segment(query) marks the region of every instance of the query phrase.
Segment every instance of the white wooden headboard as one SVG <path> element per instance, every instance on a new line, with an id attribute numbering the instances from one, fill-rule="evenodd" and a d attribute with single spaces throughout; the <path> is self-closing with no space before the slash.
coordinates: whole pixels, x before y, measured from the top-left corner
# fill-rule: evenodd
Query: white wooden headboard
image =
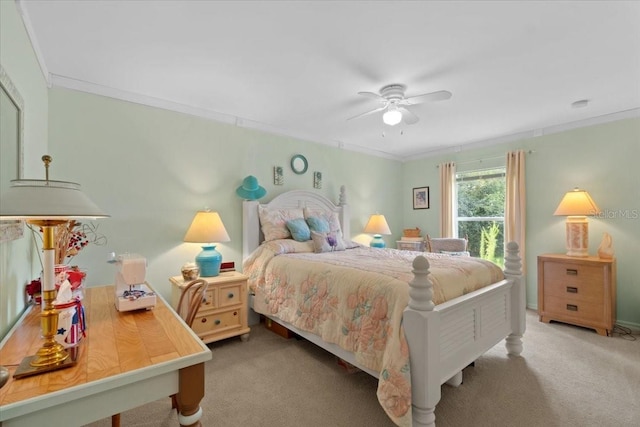
<path id="1" fill-rule="evenodd" d="M 243 262 L 257 248 L 264 239 L 259 220 L 258 207 L 261 205 L 265 207 L 274 209 L 291 208 L 301 208 L 320 209 L 328 211 L 336 212 L 340 221 L 343 235 L 346 239 L 350 239 L 350 212 L 347 204 L 345 189 L 343 185 L 340 189 L 339 201 L 337 205 L 330 200 L 315 192 L 303 190 L 293 190 L 279 195 L 269 202 L 265 204 L 261 204 L 257 201 L 243 201 Z"/>

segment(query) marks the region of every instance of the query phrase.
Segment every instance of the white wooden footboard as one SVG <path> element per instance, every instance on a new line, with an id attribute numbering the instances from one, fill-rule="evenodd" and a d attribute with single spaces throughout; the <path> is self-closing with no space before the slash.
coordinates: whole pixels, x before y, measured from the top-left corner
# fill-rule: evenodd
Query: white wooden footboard
<path id="1" fill-rule="evenodd" d="M 518 355 L 522 350 L 521 338 L 525 329 L 525 295 L 517 244 L 511 241 L 507 246 L 505 275 L 507 279 L 469 294 L 436 306 L 432 303 L 432 284 L 427 280 L 429 265 L 427 258 L 418 255 L 413 264 L 414 281 L 410 282 L 410 301 L 403 317 L 403 324 L 410 352 L 412 391 L 412 417 L 414 426 L 435 426 L 435 407 L 441 396 L 440 386 L 449 380 L 454 386 L 462 382 L 462 370 L 477 358 L 505 338 L 508 354 Z"/>

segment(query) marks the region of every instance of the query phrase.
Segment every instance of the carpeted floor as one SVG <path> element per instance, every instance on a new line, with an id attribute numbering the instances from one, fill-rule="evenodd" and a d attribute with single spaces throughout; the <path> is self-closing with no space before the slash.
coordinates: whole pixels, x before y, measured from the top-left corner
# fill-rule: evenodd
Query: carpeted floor
<path id="1" fill-rule="evenodd" d="M 443 385 L 441 400 L 436 409 L 436 423 L 438 427 L 485 426 L 551 427 L 555 426 L 634 427 L 640 425 L 640 335 L 603 337 L 591 330 L 558 323 L 540 323 L 535 312 L 529 310 L 522 357 L 508 357 L 503 343 L 497 345 L 464 371 L 464 383 L 458 388 Z M 333 356 L 305 340 L 284 339 L 258 325 L 252 328 L 250 340 L 245 343 L 236 338 L 210 344 L 214 358 L 206 364 L 206 395 L 202 402 L 204 413 L 201 424 L 206 427 L 252 426 L 305 427 L 384 427 L 393 425 L 378 404 L 376 397 L 377 380 L 362 372 L 348 374 Z M 122 427 L 161 427 L 178 426 L 177 418 L 168 398 L 122 413 Z M 90 424 L 90 427 L 109 427 L 110 418 Z"/>

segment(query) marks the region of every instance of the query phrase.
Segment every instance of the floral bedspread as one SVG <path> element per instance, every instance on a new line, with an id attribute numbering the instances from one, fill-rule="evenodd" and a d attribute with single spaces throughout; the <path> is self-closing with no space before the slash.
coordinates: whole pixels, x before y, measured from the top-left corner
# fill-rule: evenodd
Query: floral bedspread
<path id="1" fill-rule="evenodd" d="M 337 344 L 344 349 L 354 353 L 358 363 L 380 373 L 377 397 L 387 414 L 398 426 L 411 426 L 411 391 L 408 348 L 402 325 L 402 316 L 409 299 L 409 282 L 412 278 L 411 263 L 418 253 L 391 249 L 383 250 L 361 247 L 338 252 L 314 253 L 310 243 L 291 240 L 276 240 L 261 245 L 243 264 L 243 273 L 249 276 L 249 284 L 255 294 L 254 308 L 257 312 L 279 318 L 303 330 L 319 335 L 324 341 Z M 481 259 L 430 253 L 423 253 L 430 261 L 430 279 L 434 286 L 434 303 L 438 304 L 503 279 L 503 273 L 498 266 Z"/>

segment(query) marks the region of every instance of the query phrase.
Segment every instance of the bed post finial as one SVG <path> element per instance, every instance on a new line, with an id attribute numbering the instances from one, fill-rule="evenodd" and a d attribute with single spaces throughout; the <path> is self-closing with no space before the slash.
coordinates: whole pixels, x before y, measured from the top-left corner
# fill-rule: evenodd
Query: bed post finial
<path id="1" fill-rule="evenodd" d="M 338 205 L 340 206 L 344 206 L 347 205 L 346 192 L 345 185 L 341 185 L 340 190 L 339 201 Z"/>
<path id="2" fill-rule="evenodd" d="M 432 300 L 433 296 L 433 286 L 428 278 L 429 272 L 429 262 L 424 256 L 420 255 L 413 260 L 413 271 L 414 276 L 413 280 L 409 283 L 410 287 L 409 296 L 409 308 L 419 311 L 433 311 L 435 306 Z"/>

